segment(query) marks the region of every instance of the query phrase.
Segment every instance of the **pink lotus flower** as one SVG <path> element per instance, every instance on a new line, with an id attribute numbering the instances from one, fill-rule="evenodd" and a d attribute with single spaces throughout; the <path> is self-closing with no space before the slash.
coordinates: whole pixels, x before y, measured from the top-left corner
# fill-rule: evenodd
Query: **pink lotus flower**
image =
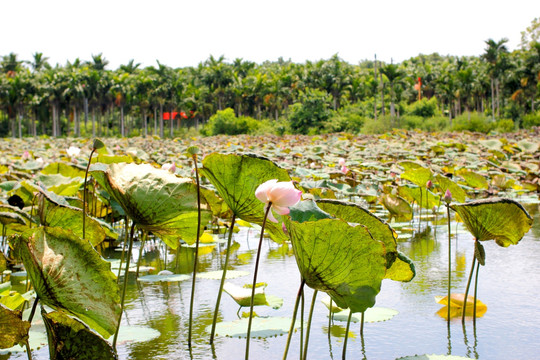
<path id="1" fill-rule="evenodd" d="M 345 174 L 346 174 L 350 171 L 349 170 L 345 165 L 341 167 L 340 171 Z"/>
<path id="2" fill-rule="evenodd" d="M 341 167 L 345 166 L 346 162 L 344 158 L 339 158 L 338 162 L 340 166 L 343 166 Z"/>
<path id="3" fill-rule="evenodd" d="M 174 162 L 169 164 L 170 163 L 163 164 L 161 168 L 164 170 L 166 170 L 174 174 L 176 170 L 176 167 Z"/>
<path id="4" fill-rule="evenodd" d="M 255 196 L 262 202 L 266 204 L 265 213 L 269 205 L 273 211 L 280 215 L 285 215 L 290 213 L 289 207 L 294 205 L 300 201 L 302 192 L 295 188 L 292 182 L 280 182 L 276 179 L 272 179 L 267 181 L 259 186 L 255 192 Z M 268 215 L 268 219 L 273 222 L 278 223 L 271 210 Z"/>
<path id="5" fill-rule="evenodd" d="M 452 195 L 449 189 L 447 189 L 444 196 L 444 201 L 448 204 L 450 204 L 452 200 Z"/>
<path id="6" fill-rule="evenodd" d="M 22 155 L 22 160 L 26 160 L 30 159 L 30 153 L 28 151 L 24 151 L 24 153 Z"/>

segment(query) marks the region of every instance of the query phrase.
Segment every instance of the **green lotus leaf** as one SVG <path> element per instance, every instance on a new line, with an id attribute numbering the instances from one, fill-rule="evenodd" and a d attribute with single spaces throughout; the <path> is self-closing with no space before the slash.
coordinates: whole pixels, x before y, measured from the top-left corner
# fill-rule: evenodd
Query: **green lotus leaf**
<path id="1" fill-rule="evenodd" d="M 449 355 L 423 354 L 425 355 L 417 355 L 411 356 L 401 357 L 395 360 L 469 360 L 473 358 L 459 356 Z"/>
<path id="2" fill-rule="evenodd" d="M 59 174 L 69 178 L 75 178 L 79 177 L 84 179 L 85 175 L 85 168 L 74 164 L 70 164 L 63 162 L 54 162 L 56 163 L 51 163 L 44 167 L 40 172 L 41 174 L 48 175 Z"/>
<path id="3" fill-rule="evenodd" d="M 401 166 L 406 170 L 404 171 L 415 170 L 413 169 L 423 168 L 423 166 L 417 162 L 411 161 L 403 161 L 399 162 L 400 167 Z"/>
<path id="4" fill-rule="evenodd" d="M 223 285 L 223 291 L 230 295 L 239 306 L 244 307 L 249 307 L 251 303 L 251 299 L 252 289 L 243 287 L 228 282 Z M 264 287 L 256 287 L 255 292 L 254 301 L 253 299 L 254 306 L 267 305 L 266 294 L 265 296 Z"/>
<path id="5" fill-rule="evenodd" d="M 20 306 L 27 300 L 24 296 L 17 292 L 12 292 L 14 293 L 9 293 L 0 297 L 0 304 L 1 304 L 10 309 L 13 310 L 19 309 Z"/>
<path id="6" fill-rule="evenodd" d="M 94 164 L 94 163 L 109 164 L 131 163 L 134 161 L 132 157 L 128 155 L 116 155 L 100 154 L 96 157 L 93 157 L 91 163 Z"/>
<path id="7" fill-rule="evenodd" d="M 398 222 L 399 221 L 410 221 L 413 215 L 411 205 L 405 199 L 400 196 L 389 194 L 383 194 L 381 197 L 381 202 L 385 208 L 389 211 L 391 216 L 396 218 Z"/>
<path id="8" fill-rule="evenodd" d="M 49 351 L 51 360 L 70 359 L 90 360 L 97 359 L 117 359 L 116 353 L 110 344 L 98 335 L 93 332 L 84 324 L 77 320 L 68 316 L 61 312 L 57 311 L 46 313 L 43 309 L 41 313 L 46 328 L 49 341 Z"/>
<path id="9" fill-rule="evenodd" d="M 411 259 L 410 259 L 402 253 L 398 251 L 397 256 L 391 266 L 386 272 L 385 279 L 389 279 L 394 281 L 409 282 L 415 277 L 416 273 L 414 264 Z"/>
<path id="10" fill-rule="evenodd" d="M 14 190 L 21 186 L 20 185 L 19 181 L 13 180 L 9 180 L 11 181 L 5 181 L 0 183 L 0 189 L 6 191 L 6 192 Z"/>
<path id="11" fill-rule="evenodd" d="M 285 317 L 252 317 L 251 336 L 253 338 L 264 338 L 287 334 L 291 326 L 292 319 Z M 248 318 L 243 318 L 238 320 L 226 322 L 220 322 L 216 324 L 216 335 L 221 336 L 243 338 L 247 337 Z M 296 320 L 294 328 L 300 328 L 300 321 Z M 210 332 L 211 326 L 207 327 L 207 331 Z"/>
<path id="12" fill-rule="evenodd" d="M 410 181 L 414 184 L 422 188 L 426 187 L 427 182 L 433 178 L 433 175 L 430 169 L 422 167 L 411 169 L 404 172 L 400 175 L 401 178 Z"/>
<path id="13" fill-rule="evenodd" d="M 0 252 L 0 272 L 2 272 L 6 270 L 7 268 L 7 260 L 3 252 Z M 0 290 L 2 285 L 3 284 L 0 284 Z M 1 294 L 1 290 L 0 292 Z"/>
<path id="14" fill-rule="evenodd" d="M 226 155 L 214 153 L 204 157 L 201 172 L 213 185 L 234 214 L 241 219 L 261 226 L 264 218 L 264 204 L 255 197 L 255 191 L 259 185 L 269 180 L 287 181 L 291 180 L 286 170 L 279 167 L 270 160 L 252 155 L 238 155 L 232 154 Z M 266 222 L 266 228 L 275 241 L 282 242 L 286 240 L 280 225 L 270 222 Z"/>
<path id="15" fill-rule="evenodd" d="M 535 153 L 540 147 L 540 142 L 537 141 L 533 142 L 529 141 L 525 139 L 523 139 L 517 142 L 517 146 L 524 152 L 529 153 Z"/>
<path id="16" fill-rule="evenodd" d="M 480 144 L 488 149 L 493 150 L 501 150 L 501 149 L 504 144 L 498 139 L 479 139 L 478 142 Z"/>
<path id="17" fill-rule="evenodd" d="M 533 219 L 523 207 L 516 200 L 496 198 L 491 198 L 474 201 L 465 204 L 451 205 L 451 208 L 459 214 L 463 221 L 468 231 L 479 241 L 495 240 L 498 245 L 504 247 L 517 244 L 532 226 Z"/>
<path id="18" fill-rule="evenodd" d="M 440 205 L 440 198 L 426 188 L 424 187 L 420 187 L 405 185 L 399 187 L 398 191 L 399 195 L 411 202 L 414 201 L 418 204 L 421 204 L 421 208 L 431 209 Z"/>
<path id="19" fill-rule="evenodd" d="M 82 238 L 83 232 L 83 214 L 82 209 L 56 203 L 54 199 L 50 197 L 50 193 L 40 192 L 39 199 L 41 224 L 48 227 L 59 227 L 70 231 L 77 236 Z M 106 232 L 98 221 L 92 218 L 87 216 L 85 223 L 85 238 L 95 247 L 104 240 L 106 236 Z"/>
<path id="20" fill-rule="evenodd" d="M 197 228 L 197 192 L 196 185 L 191 179 L 178 177 L 165 170 L 157 169 L 148 164 L 112 164 L 108 167 L 101 164 L 91 168 L 92 175 L 101 186 L 105 188 L 114 199 L 118 202 L 129 217 L 137 224 L 138 228 L 151 232 L 162 239 L 167 245 L 173 249 L 177 248 L 179 238 L 190 244 L 196 242 Z M 202 208 L 201 234 L 203 228 L 211 219 L 211 214 L 209 210 Z"/>
<path id="21" fill-rule="evenodd" d="M 55 309 L 64 310 L 82 320 L 103 336 L 110 336 L 116 329 L 120 311 L 120 303 L 119 291 L 115 276 L 110 270 L 110 264 L 102 259 L 92 247 L 89 242 L 76 236 L 71 232 L 58 228 L 40 227 L 11 238 L 12 245 L 23 261 L 36 292 L 41 302 Z"/>
<path id="22" fill-rule="evenodd" d="M 20 224 L 24 225 L 27 223 L 26 219 L 17 213 L 13 212 L 6 212 L 0 211 L 0 223 L 5 226 L 5 225 L 14 224 Z"/>
<path id="23" fill-rule="evenodd" d="M 459 174 L 465 181 L 468 185 L 474 188 L 479 189 L 488 189 L 489 185 L 487 179 L 483 176 L 482 175 L 472 171 L 460 171 Z"/>
<path id="24" fill-rule="evenodd" d="M 467 193 L 459 185 L 447 177 L 439 174 L 436 174 L 436 182 L 440 185 L 441 193 L 444 195 L 448 189 L 452 195 L 452 200 L 462 203 L 466 202 Z"/>
<path id="25" fill-rule="evenodd" d="M 302 220 L 305 216 L 300 216 L 296 206 L 291 208 L 290 219 L 286 218 L 285 222 L 290 236 L 299 270 L 307 285 L 316 290 L 324 291 L 329 294 L 340 308 L 351 308 L 353 312 L 361 312 L 374 305 L 376 296 L 380 290 L 381 283 L 386 273 L 386 254 L 384 244 L 380 241 L 373 239 L 366 227 L 362 226 L 352 226 L 340 219 L 323 219 L 299 222 L 298 218 Z"/>
<path id="26" fill-rule="evenodd" d="M 22 320 L 22 312 L 12 310 L 0 304 L 0 329 L 3 329 L 0 333 L 0 349 L 4 349 L 12 347 L 18 344 L 24 344 L 28 339 L 28 334 L 30 326 L 30 322 Z"/>
<path id="27" fill-rule="evenodd" d="M 316 205 L 326 212 L 336 217 L 351 223 L 359 224 L 367 227 L 370 233 L 373 238 L 384 243 L 387 256 L 387 268 L 390 268 L 397 256 L 397 242 L 396 244 L 397 235 L 395 231 L 384 221 L 372 213 L 368 210 L 357 204 L 344 202 L 333 200 L 318 200 Z"/>
<path id="28" fill-rule="evenodd" d="M 398 311 L 393 309 L 388 308 L 376 307 L 372 307 L 374 308 L 367 309 L 364 314 L 364 322 L 369 323 L 387 321 L 391 319 L 398 314 Z M 333 320 L 338 321 L 348 321 L 350 311 L 347 309 L 333 315 Z M 351 322 L 356 323 L 361 321 L 361 314 L 353 314 L 351 317 Z"/>

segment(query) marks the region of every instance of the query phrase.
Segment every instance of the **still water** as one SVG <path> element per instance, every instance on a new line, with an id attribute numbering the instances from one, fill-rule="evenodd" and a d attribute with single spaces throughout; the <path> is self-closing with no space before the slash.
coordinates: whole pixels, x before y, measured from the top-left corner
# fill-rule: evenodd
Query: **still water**
<path id="1" fill-rule="evenodd" d="M 417 275 L 413 281 L 406 283 L 384 280 L 375 306 L 396 309 L 399 313 L 389 321 L 365 324 L 363 339 L 359 333 L 359 323 L 352 324 L 347 347 L 347 358 L 376 360 L 395 359 L 406 356 L 426 354 L 449 354 L 477 359 L 540 359 L 540 308 L 538 301 L 540 294 L 539 256 L 540 252 L 540 218 L 538 205 L 528 205 L 527 209 L 534 218 L 533 228 L 518 245 L 504 248 L 498 246 L 492 241 L 484 243 L 486 254 L 486 265 L 480 268 L 478 297 L 489 309 L 477 322 L 475 328 L 470 320 L 463 328 L 460 318 L 452 320 L 450 325 L 436 313 L 442 306 L 435 302 L 435 296 L 447 294 L 448 239 L 447 226 L 439 226 L 424 238 L 415 238 L 402 231 L 398 249 L 414 261 Z M 159 331 L 160 335 L 148 341 L 136 342 L 118 342 L 119 359 L 244 359 L 245 339 L 216 337 L 213 347 L 208 344 L 209 334 L 206 329 L 211 323 L 220 280 L 197 279 L 195 300 L 192 350 L 188 350 L 187 341 L 191 280 L 174 283 L 138 283 L 132 273 L 129 278 L 125 315 L 122 320 L 125 325 L 147 327 Z M 255 312 L 260 316 L 291 317 L 300 281 L 299 274 L 291 248 L 265 240 L 262 249 L 258 282 L 267 282 L 266 293 L 283 298 L 283 306 L 277 310 L 264 306 L 255 307 Z M 308 359 L 341 359 L 346 323 L 336 321 L 328 328 L 328 310 L 320 300 L 325 295 L 319 293 L 315 307 L 308 351 Z M 452 293 L 464 293 L 473 253 L 473 239 L 463 228 L 452 223 Z M 158 243 L 148 243 L 143 250 L 143 263 L 160 270 L 165 268 L 176 273 L 189 273 L 193 254 L 191 249 L 182 248 L 177 263 L 175 251 L 164 252 Z M 231 269 L 252 272 L 259 232 L 255 229 L 242 228 L 233 238 L 241 246 L 231 257 Z M 278 336 L 264 339 L 252 339 L 250 349 L 251 359 L 282 359 L 287 336 Z M 200 256 L 199 272 L 221 270 L 224 260 L 224 245 L 217 245 L 212 251 Z M 229 295 L 223 293 L 219 321 L 231 321 L 237 319 L 238 306 Z M 299 330 L 293 337 L 288 358 L 299 359 Z M 305 313 L 307 318 L 313 291 L 305 287 Z M 33 352 L 34 359 L 48 359 L 47 347 Z M 239 285 L 252 282 L 250 275 L 227 281 Z M 0 355 L 0 359 L 26 359 L 26 354 Z M 111 252 L 108 256 L 119 257 L 119 252 Z M 139 255 L 135 249 L 134 259 Z"/>

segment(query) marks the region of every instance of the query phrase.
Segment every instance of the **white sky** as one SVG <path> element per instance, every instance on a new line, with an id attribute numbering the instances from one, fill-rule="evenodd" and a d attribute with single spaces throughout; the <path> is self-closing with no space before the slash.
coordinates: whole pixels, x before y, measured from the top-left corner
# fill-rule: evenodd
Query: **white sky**
<path id="1" fill-rule="evenodd" d="M 416 55 L 437 52 L 442 55 L 481 55 L 484 51 L 486 39 L 509 38 L 508 50 L 517 49 L 522 32 L 529 26 L 535 17 L 540 17 L 540 0 L 332 0 L 274 0 L 270 1 L 248 0 L 154 0 L 150 1 L 130 0 L 1 0 L 0 5 L 0 56 L 14 52 L 23 60 L 30 60 L 34 52 L 43 52 L 53 66 L 77 59 L 90 60 L 92 55 L 101 53 L 110 62 L 108 69 L 115 69 L 133 59 L 144 66 L 157 65 L 156 60 L 171 67 L 195 66 L 212 55 L 216 57 L 224 55 L 228 63 L 238 58 L 261 63 L 266 60 L 289 59 L 295 62 L 315 61 L 329 58 L 334 54 L 352 64 L 377 56 L 378 60 L 400 62 Z"/>

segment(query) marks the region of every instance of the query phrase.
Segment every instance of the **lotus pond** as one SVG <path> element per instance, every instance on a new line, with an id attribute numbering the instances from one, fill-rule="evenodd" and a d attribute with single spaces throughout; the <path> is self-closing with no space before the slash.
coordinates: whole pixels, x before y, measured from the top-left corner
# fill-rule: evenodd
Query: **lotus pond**
<path id="1" fill-rule="evenodd" d="M 71 347 L 98 347 L 104 356 L 89 355 L 83 358 L 115 358 L 111 344 L 115 344 L 118 359 L 237 359 L 245 357 L 247 327 L 255 262 L 259 256 L 256 295 L 265 305 L 255 306 L 248 356 L 253 359 L 283 359 L 296 302 L 298 309 L 287 358 L 329 359 L 336 358 L 395 359 L 425 354 L 448 355 L 440 358 L 507 359 L 536 358 L 538 351 L 536 336 L 540 330 L 540 278 L 535 273 L 540 242 L 538 180 L 540 160 L 539 145 L 534 134 L 521 133 L 483 138 L 475 134 L 434 134 L 397 132 L 377 137 L 354 138 L 349 136 L 264 138 L 236 137 L 163 142 L 155 139 L 104 140 L 106 147 L 94 152 L 86 196 L 83 190 L 86 165 L 95 142 L 74 139 L 14 141 L 2 142 L 2 218 L 5 240 L 2 244 L 11 273 L 5 273 L 0 294 L 3 308 L 26 310 L 22 319 L 27 319 L 37 295 L 40 302 L 30 328 L 30 345 L 34 359 L 64 358 L 50 353 L 46 331 L 56 336 L 56 355 Z M 303 192 L 303 200 L 284 215 L 273 212 L 280 223 L 264 222 L 264 204 L 255 199 L 254 189 L 268 179 L 293 180 L 296 188 Z M 472 301 L 462 322 L 459 294 L 465 293 L 473 264 L 478 263 L 469 294 L 476 290 L 479 301 L 473 320 Z M 201 228 L 197 228 L 197 192 L 184 184 L 195 187 L 194 158 L 203 177 Z M 27 359 L 22 335 L 14 348 L 0 350 L 0 359 Z M 451 320 L 447 321 L 447 308 L 436 300 L 447 295 L 449 254 L 453 297 Z M 348 331 L 348 311 L 329 316 L 330 298 L 340 306 L 355 309 Z M 135 225 L 128 282 L 124 275 L 132 221 Z M 126 287 L 119 334 L 115 335 L 124 283 Z M 6 202 L 17 194 L 25 205 L 20 211 Z M 213 344 L 209 344 L 216 305 L 220 301 Z M 70 218 L 82 219 L 82 202 L 87 202 L 88 215 L 83 226 Z M 1 333 L 10 333 L 14 324 L 1 317 Z M 445 190 L 451 191 L 449 227 L 444 197 Z M 164 200 L 182 192 L 181 208 Z M 228 269 L 222 299 L 218 299 L 223 268 Z M 350 238 L 362 243 L 374 241 L 367 249 L 349 245 Z M 39 239 L 55 256 L 40 256 Z M 59 257 L 75 257 L 83 265 L 70 265 Z M 303 298 L 297 301 L 302 275 L 305 282 Z M 98 251 L 99 259 L 86 259 L 85 254 Z M 92 328 L 91 335 L 82 335 L 80 326 Z M 310 322 L 308 321 L 315 287 L 317 291 Z M 82 149 L 75 155 L 66 151 L 70 146 Z M 197 268 L 195 288 L 192 283 L 194 262 Z M 40 259 L 36 270 L 27 259 Z M 130 184 L 145 190 L 139 197 Z M 87 273 L 96 286 L 86 283 Z M 248 156 L 249 152 L 272 160 Z M 48 320 L 47 330 L 40 313 Z M 77 343 L 72 334 L 85 340 Z M 162 214 L 176 212 L 174 218 Z M 427 355 L 414 358 L 436 359 Z"/>

